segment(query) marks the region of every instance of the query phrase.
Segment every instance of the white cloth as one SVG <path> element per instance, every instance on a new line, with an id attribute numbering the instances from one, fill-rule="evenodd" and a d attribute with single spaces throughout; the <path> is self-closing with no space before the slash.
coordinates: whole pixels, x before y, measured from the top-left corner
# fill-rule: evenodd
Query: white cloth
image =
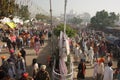
<path id="1" fill-rule="evenodd" d="M 39 63 L 35 63 L 33 67 L 35 71 L 36 70 L 39 69 L 38 64 Z"/>
<path id="2" fill-rule="evenodd" d="M 59 66 L 60 70 L 60 74 L 62 74 L 67 75 L 68 69 L 67 71 L 67 67 L 65 63 L 64 58 L 61 57 L 60 60 Z"/>
<path id="3" fill-rule="evenodd" d="M 39 68 L 38 63 L 35 63 L 33 66 L 33 76 L 37 76 L 36 75 L 38 72 Z"/>
<path id="4" fill-rule="evenodd" d="M 97 75 L 98 63 L 96 62 L 95 61 L 94 66 L 93 77 L 95 78 Z"/>
<path id="5" fill-rule="evenodd" d="M 105 68 L 103 80 L 113 80 L 113 69 L 111 67 L 107 66 Z"/>
<path id="6" fill-rule="evenodd" d="M 75 57 L 79 57 L 79 47 L 76 47 L 75 50 Z"/>
<path id="7" fill-rule="evenodd" d="M 100 74 L 104 75 L 104 65 L 102 61 L 99 65 L 99 62 L 98 65 L 97 73 Z"/>
<path id="8" fill-rule="evenodd" d="M 33 67 L 33 68 L 35 71 L 36 72 L 37 72 L 39 68 L 38 63 L 35 63 Z"/>
<path id="9" fill-rule="evenodd" d="M 0 46 L 0 53 L 2 49 L 2 46 Z"/>
<path id="10" fill-rule="evenodd" d="M 89 55 L 89 59 L 93 59 L 94 57 L 94 53 L 93 49 L 91 49 L 88 51 Z"/>
<path id="11" fill-rule="evenodd" d="M 88 50 L 89 57 L 88 55 L 90 63 L 93 64 L 94 53 L 93 49 L 92 49 Z"/>
<path id="12" fill-rule="evenodd" d="M 66 51 L 68 56 L 70 53 L 70 46 L 69 41 L 70 40 L 66 39 Z"/>

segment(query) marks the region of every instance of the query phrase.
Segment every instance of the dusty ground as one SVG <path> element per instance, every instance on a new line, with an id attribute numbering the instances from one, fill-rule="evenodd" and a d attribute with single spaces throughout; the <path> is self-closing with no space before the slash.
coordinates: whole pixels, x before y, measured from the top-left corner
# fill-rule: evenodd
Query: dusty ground
<path id="1" fill-rule="evenodd" d="M 51 54 L 51 49 L 52 45 L 51 47 L 52 43 L 51 42 L 47 40 L 45 43 L 45 44 L 42 48 L 41 46 L 40 53 L 39 55 L 36 55 L 34 49 L 30 48 L 25 48 L 25 49 L 27 53 L 26 60 L 27 66 L 27 70 L 31 76 L 32 74 L 32 60 L 33 58 L 37 58 L 39 63 L 47 65 L 47 58 L 49 54 L 50 56 Z M 86 80 L 94 80 L 92 79 L 93 71 L 93 67 L 88 64 L 90 63 L 85 64 L 87 65 L 86 74 Z M 77 73 L 77 69 L 78 63 L 74 62 L 74 54 L 72 54 L 71 57 L 73 61 L 74 65 L 74 70 L 73 68 L 74 72 L 73 76 L 74 74 L 74 80 L 78 80 L 76 78 Z M 1 51 L 0 56 L 5 55 L 8 59 L 9 55 L 8 50 L 4 48 L 3 50 L 2 48 L 2 53 Z M 113 61 L 113 67 L 116 67 L 117 62 L 115 61 Z M 49 69 L 47 69 L 49 72 L 51 76 L 52 73 L 48 67 L 48 65 L 47 68 Z M 0 60 L 0 65 L 1 63 L 1 58 Z M 58 44 L 53 44 L 56 45 Z"/>

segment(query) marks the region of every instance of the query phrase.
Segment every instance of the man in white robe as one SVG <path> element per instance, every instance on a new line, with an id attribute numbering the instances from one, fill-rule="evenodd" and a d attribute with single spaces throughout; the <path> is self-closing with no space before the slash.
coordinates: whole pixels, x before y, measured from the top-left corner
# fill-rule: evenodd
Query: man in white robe
<path id="1" fill-rule="evenodd" d="M 79 56 L 79 47 L 77 45 L 75 48 L 75 61 L 78 62 Z"/>
<path id="2" fill-rule="evenodd" d="M 103 80 L 113 80 L 113 69 L 111 68 L 112 64 L 112 62 L 110 62 L 109 61 L 108 66 L 105 67 Z"/>
<path id="3" fill-rule="evenodd" d="M 94 64 L 93 63 L 94 56 L 94 52 L 92 47 L 90 47 L 90 50 L 88 50 L 89 57 L 90 65 Z"/>

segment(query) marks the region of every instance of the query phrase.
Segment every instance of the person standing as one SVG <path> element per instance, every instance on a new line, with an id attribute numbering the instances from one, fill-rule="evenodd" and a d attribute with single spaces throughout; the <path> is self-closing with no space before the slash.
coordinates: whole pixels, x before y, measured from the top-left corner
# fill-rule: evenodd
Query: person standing
<path id="1" fill-rule="evenodd" d="M 37 80 L 35 79 L 39 69 L 39 64 L 38 66 L 37 60 L 38 59 L 34 58 L 32 63 L 33 69 L 33 76 L 34 80 Z"/>
<path id="2" fill-rule="evenodd" d="M 16 64 L 17 72 L 18 80 L 20 78 L 22 73 L 26 72 L 25 61 L 23 57 L 22 57 L 20 52 L 19 51 L 18 56 Z"/>
<path id="3" fill-rule="evenodd" d="M 81 59 L 81 60 L 78 66 L 78 70 L 77 79 L 80 80 L 84 80 L 85 78 L 85 73 L 86 67 L 84 59 Z"/>
<path id="4" fill-rule="evenodd" d="M 26 62 L 26 52 L 23 46 L 20 51 L 21 55 L 24 59 Z"/>
<path id="5" fill-rule="evenodd" d="M 50 80 L 50 78 L 49 74 L 46 70 L 46 65 L 41 65 L 41 67 L 36 76 L 36 80 Z"/>
<path id="6" fill-rule="evenodd" d="M 18 50 L 21 48 L 21 42 L 19 36 L 17 36 L 16 39 L 16 43 Z"/>
<path id="7" fill-rule="evenodd" d="M 36 51 L 36 55 L 38 55 L 40 51 L 40 44 L 39 39 L 40 38 L 36 37 L 35 38 L 34 50 Z"/>
<path id="8" fill-rule="evenodd" d="M 15 36 L 12 32 L 10 35 L 10 37 L 11 43 L 13 48 L 14 48 L 15 51 L 16 49 L 16 34 Z"/>
<path id="9" fill-rule="evenodd" d="M 6 56 L 2 56 L 1 59 L 2 59 L 2 63 L 1 67 L 5 72 L 7 75 L 9 66 L 8 64 L 8 61 L 4 59 L 6 59 Z"/>
<path id="10" fill-rule="evenodd" d="M 75 51 L 75 61 L 78 62 L 79 58 L 79 48 L 78 44 L 76 44 Z"/>
<path id="11" fill-rule="evenodd" d="M 12 44 L 10 38 L 7 37 L 7 38 L 6 42 L 9 52 L 12 47 Z"/>
<path id="12" fill-rule="evenodd" d="M 2 49 L 3 45 L 1 39 L 0 41 L 0 52 L 2 52 Z"/>
<path id="13" fill-rule="evenodd" d="M 16 72 L 15 63 L 10 59 L 8 59 L 8 66 L 9 64 L 8 70 L 8 74 L 10 77 L 11 78 L 16 78 Z"/>
<path id="14" fill-rule="evenodd" d="M 104 70 L 104 62 L 103 64 L 104 60 L 103 58 L 100 58 L 98 63 L 97 76 L 97 80 L 103 80 Z"/>
<path id="15" fill-rule="evenodd" d="M 113 69 L 111 68 L 112 64 L 112 62 L 108 62 L 108 66 L 105 67 L 104 75 L 103 80 L 113 80 Z"/>
<path id="16" fill-rule="evenodd" d="M 97 59 L 94 63 L 93 69 L 94 67 L 93 74 L 93 78 L 96 80 L 97 78 L 97 73 L 98 65 L 98 61 Z"/>
<path id="17" fill-rule="evenodd" d="M 92 67 L 94 56 L 94 52 L 92 47 L 90 47 L 90 49 L 88 51 L 90 64 Z"/>

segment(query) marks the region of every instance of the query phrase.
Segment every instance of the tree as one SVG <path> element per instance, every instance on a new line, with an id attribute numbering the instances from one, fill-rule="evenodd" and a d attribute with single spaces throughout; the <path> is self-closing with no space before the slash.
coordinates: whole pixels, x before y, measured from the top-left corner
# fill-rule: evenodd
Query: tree
<path id="1" fill-rule="evenodd" d="M 50 21 L 50 17 L 43 14 L 36 14 L 35 18 L 38 20 L 45 21 L 49 22 Z"/>
<path id="2" fill-rule="evenodd" d="M 30 15 L 30 13 L 28 9 L 28 6 L 27 5 L 23 6 L 25 5 L 21 5 L 21 7 L 19 11 L 20 15 L 18 15 L 22 18 L 24 18 L 24 20 L 28 20 Z"/>
<path id="3" fill-rule="evenodd" d="M 12 15 L 15 11 L 14 7 L 15 9 L 15 0 L 0 0 L 0 16 L 7 16 Z"/>
<path id="4" fill-rule="evenodd" d="M 91 26 L 97 28 L 102 28 L 110 26 L 114 26 L 115 21 L 118 20 L 118 15 L 117 15 L 113 12 L 108 13 L 107 11 L 103 10 L 98 12 L 97 11 L 96 15 L 91 18 Z"/>
<path id="5" fill-rule="evenodd" d="M 69 37 L 74 37 L 76 33 L 76 31 L 69 26 L 71 25 L 66 25 L 66 33 L 68 36 Z M 53 31 L 56 36 L 59 36 L 60 35 L 60 31 L 64 31 L 64 24 L 61 24 L 57 25 L 56 29 L 55 27 Z"/>

